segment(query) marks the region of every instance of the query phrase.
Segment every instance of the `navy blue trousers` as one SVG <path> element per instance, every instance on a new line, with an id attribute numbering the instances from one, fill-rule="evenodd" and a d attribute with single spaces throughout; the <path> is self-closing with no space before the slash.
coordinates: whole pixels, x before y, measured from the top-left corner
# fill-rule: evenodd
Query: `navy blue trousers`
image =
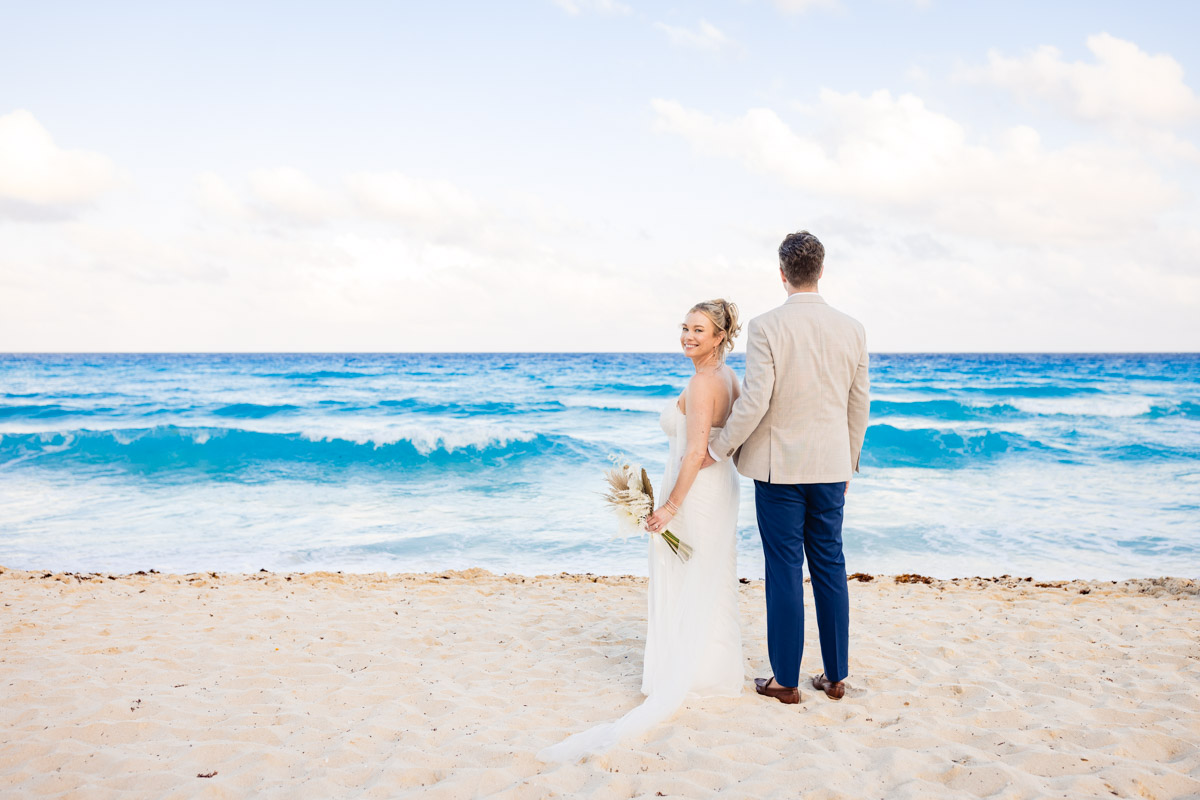
<path id="1" fill-rule="evenodd" d="M 842 530 L 845 490 L 844 482 L 817 484 L 773 484 L 755 481 L 755 493 L 757 520 L 765 557 L 768 655 L 775 679 L 782 686 L 797 687 L 804 640 L 804 586 L 803 565 L 807 555 L 825 675 L 834 683 L 848 676 L 849 595 L 842 543 Z"/>

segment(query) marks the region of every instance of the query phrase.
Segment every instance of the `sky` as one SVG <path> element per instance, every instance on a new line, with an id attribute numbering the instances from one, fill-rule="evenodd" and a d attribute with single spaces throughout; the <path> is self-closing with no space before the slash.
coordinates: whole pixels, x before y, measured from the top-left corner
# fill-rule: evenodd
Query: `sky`
<path id="1" fill-rule="evenodd" d="M 946 0 L 718 0 L 680 4 L 609 0 L 525 0 L 521 2 L 0 2 L 0 351 L 670 351 L 677 348 L 677 326 L 693 302 L 725 296 L 751 318 L 784 301 L 776 251 L 787 232 L 810 229 L 827 248 L 821 295 L 865 324 L 872 352 L 1200 351 L 1200 5 L 1188 2 L 969 2 Z"/>

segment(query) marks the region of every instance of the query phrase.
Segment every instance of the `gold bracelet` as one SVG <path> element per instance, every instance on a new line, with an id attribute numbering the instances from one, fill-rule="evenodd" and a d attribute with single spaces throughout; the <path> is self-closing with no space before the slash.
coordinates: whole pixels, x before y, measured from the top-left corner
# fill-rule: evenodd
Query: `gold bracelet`
<path id="1" fill-rule="evenodd" d="M 673 515 L 677 514 L 679 509 L 673 502 L 669 497 L 664 503 L 664 507 L 671 511 Z"/>

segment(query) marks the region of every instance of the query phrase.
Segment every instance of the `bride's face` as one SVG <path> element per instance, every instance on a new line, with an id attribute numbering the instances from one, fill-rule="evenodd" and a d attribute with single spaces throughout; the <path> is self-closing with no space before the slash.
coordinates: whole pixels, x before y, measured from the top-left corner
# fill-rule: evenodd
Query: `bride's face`
<path id="1" fill-rule="evenodd" d="M 684 354 L 689 358 L 696 361 L 704 362 L 713 357 L 720 344 L 721 336 L 716 333 L 714 324 L 705 314 L 696 311 L 689 313 L 682 324 L 680 341 Z"/>

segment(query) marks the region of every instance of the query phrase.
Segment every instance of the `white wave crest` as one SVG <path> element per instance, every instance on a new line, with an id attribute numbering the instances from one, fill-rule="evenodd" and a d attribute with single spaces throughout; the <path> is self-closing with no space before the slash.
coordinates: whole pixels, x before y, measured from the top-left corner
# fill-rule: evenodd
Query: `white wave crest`
<path id="1" fill-rule="evenodd" d="M 449 453 L 471 449 L 504 448 L 515 442 L 527 442 L 535 439 L 539 432 L 500 426 L 466 423 L 458 425 L 448 422 L 436 427 L 413 425 L 381 425 L 376 420 L 356 425 L 332 427 L 312 426 L 300 431 L 299 435 L 307 440 L 317 442 L 348 441 L 377 448 L 408 441 L 422 456 L 439 451 Z"/>
<path id="2" fill-rule="evenodd" d="M 1024 412 L 1043 416 L 1058 415 L 1106 417 L 1115 418 L 1140 416 L 1149 412 L 1152 405 L 1152 399 L 1147 397 L 1090 397 L 1048 398 L 1008 398 L 1003 401 Z"/>

